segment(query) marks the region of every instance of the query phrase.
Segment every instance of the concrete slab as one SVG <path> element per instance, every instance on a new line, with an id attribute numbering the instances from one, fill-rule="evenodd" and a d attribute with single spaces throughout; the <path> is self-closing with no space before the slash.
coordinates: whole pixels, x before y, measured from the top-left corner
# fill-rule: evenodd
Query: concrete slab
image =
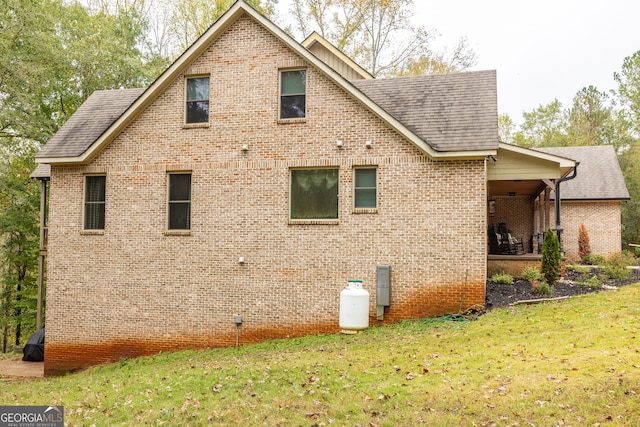
<path id="1" fill-rule="evenodd" d="M 44 362 L 26 362 L 21 360 L 21 358 L 12 358 L 10 359 L 0 360 L 0 377 L 7 376 L 34 377 L 44 377 Z"/>

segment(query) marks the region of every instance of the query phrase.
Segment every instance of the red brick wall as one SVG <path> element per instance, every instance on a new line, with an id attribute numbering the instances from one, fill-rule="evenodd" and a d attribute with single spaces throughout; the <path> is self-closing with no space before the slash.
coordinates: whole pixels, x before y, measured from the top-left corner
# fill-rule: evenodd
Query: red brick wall
<path id="1" fill-rule="evenodd" d="M 141 115 L 88 166 L 52 167 L 50 206 L 47 310 L 46 374 L 53 374 L 97 363 L 180 348 L 236 345 L 235 313 L 244 317 L 239 332 L 240 345 L 269 338 L 338 331 L 339 294 L 349 279 L 361 279 L 369 292 L 371 324 L 376 324 L 375 289 L 377 265 L 391 265 L 391 305 L 385 311 L 384 322 L 444 314 L 484 303 L 486 259 L 485 177 L 483 161 L 433 162 L 310 65 L 307 69 L 307 118 L 302 123 L 277 123 L 279 67 L 307 64 L 261 27 L 246 17 L 233 24 L 185 73 L 211 73 L 210 126 L 184 129 L 184 77 L 177 78 Z M 292 167 L 339 167 L 339 220 L 330 225 L 289 223 L 289 172 Z M 192 171 L 192 226 L 189 235 L 166 234 L 167 171 Z M 83 178 L 85 173 L 107 174 L 106 226 L 103 233 L 82 232 Z M 374 213 L 354 213 L 352 197 L 353 166 L 374 165 L 378 167 L 379 209 Z M 344 150 L 335 148 L 336 139 L 344 140 Z M 365 141 L 373 141 L 372 149 L 365 148 Z M 241 145 L 249 144 L 249 151 L 242 152 Z"/>

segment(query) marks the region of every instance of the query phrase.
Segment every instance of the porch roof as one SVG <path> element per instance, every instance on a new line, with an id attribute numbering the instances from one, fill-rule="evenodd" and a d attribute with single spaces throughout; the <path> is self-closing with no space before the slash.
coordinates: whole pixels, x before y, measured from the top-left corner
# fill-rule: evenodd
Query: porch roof
<path id="1" fill-rule="evenodd" d="M 547 182 L 567 176 L 575 167 L 575 160 L 556 154 L 552 154 L 516 146 L 500 142 L 496 157 L 490 156 L 487 161 L 488 196 L 509 196 L 526 195 L 535 196 L 547 186 Z"/>

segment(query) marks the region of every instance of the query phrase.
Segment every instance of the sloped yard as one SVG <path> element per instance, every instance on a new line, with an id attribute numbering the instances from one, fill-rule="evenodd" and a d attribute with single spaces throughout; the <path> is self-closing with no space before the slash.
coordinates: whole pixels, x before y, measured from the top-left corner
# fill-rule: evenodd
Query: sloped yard
<path id="1" fill-rule="evenodd" d="M 139 426 L 153 425 L 280 426 L 323 426 L 334 425 L 365 426 L 550 426 L 567 425 L 640 426 L 640 360 L 640 284 L 554 303 L 523 305 L 489 311 L 475 321 L 451 321 L 428 319 L 369 329 L 357 335 L 324 335 L 297 339 L 281 340 L 234 348 L 169 353 L 103 366 L 60 378 L 28 379 L 0 382 L 0 401 L 21 405 L 63 405 L 68 426 L 88 425 Z"/>

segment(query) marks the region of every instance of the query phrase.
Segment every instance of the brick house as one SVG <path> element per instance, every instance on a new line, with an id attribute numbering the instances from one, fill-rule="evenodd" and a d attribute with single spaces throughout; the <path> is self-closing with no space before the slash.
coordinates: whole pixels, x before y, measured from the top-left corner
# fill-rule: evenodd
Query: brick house
<path id="1" fill-rule="evenodd" d="M 315 34 L 300 45 L 243 1 L 238 1 L 148 88 L 94 92 L 38 154 L 35 176 L 50 182 L 47 236 L 47 329 L 45 373 L 49 375 L 117 359 L 182 348 L 229 346 L 278 337 L 338 331 L 339 294 L 349 279 L 360 279 L 370 294 L 370 316 L 373 324 L 444 314 L 484 305 L 487 268 L 487 226 L 492 214 L 488 201 L 511 193 L 530 202 L 508 208 L 513 224 L 521 207 L 533 211 L 532 202 L 546 185 L 573 173 L 576 163 L 567 157 L 510 146 L 498 141 L 496 81 L 495 71 L 376 80 Z M 380 306 L 375 299 L 378 266 L 390 266 L 390 303 Z M 235 325 L 235 315 L 242 316 L 242 325 Z"/>

